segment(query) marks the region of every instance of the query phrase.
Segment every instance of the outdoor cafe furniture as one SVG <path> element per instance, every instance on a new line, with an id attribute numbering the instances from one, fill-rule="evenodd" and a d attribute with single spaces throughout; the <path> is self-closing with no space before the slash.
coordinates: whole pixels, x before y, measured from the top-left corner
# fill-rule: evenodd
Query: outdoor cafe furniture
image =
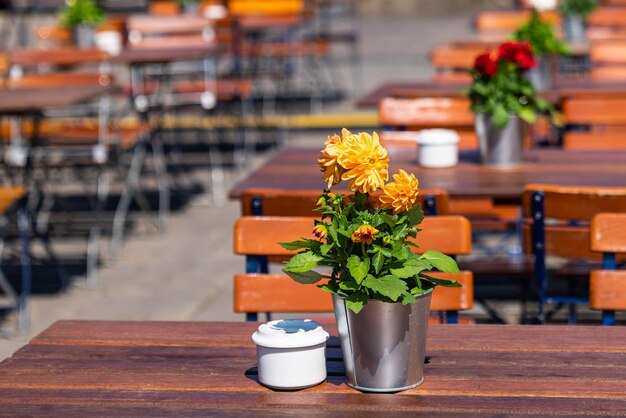
<path id="1" fill-rule="evenodd" d="M 622 187 L 626 186 L 626 151 L 614 150 L 581 151 L 553 149 L 533 149 L 525 151 L 524 161 L 521 165 L 507 169 L 496 169 L 479 164 L 477 152 L 461 152 L 459 165 L 451 168 L 437 169 L 422 168 L 417 165 L 416 153 L 402 153 L 395 156 L 389 171 L 395 171 L 400 168 L 413 173 L 420 179 L 420 186 L 427 188 L 440 188 L 448 191 L 450 199 L 470 197 L 489 197 L 498 202 L 520 202 L 525 186 L 529 184 L 539 184 L 547 182 L 557 185 Z M 311 148 L 286 148 L 279 151 L 262 166 L 234 185 L 230 193 L 231 198 L 238 199 L 246 189 L 264 187 L 278 189 L 292 189 L 319 190 L 320 182 L 320 173 L 318 167 L 309 163 L 317 158 L 318 150 Z"/>
<path id="2" fill-rule="evenodd" d="M 256 349 L 251 337 L 260 324 L 244 322 L 149 322 L 61 321 L 54 324 L 0 365 L 0 404 L 4 415 L 121 416 L 273 416 L 290 414 L 301 417 L 314 416 L 498 416 L 558 415 L 621 416 L 626 410 L 624 391 L 626 384 L 625 361 L 626 327 L 576 326 L 430 325 L 428 332 L 424 383 L 416 388 L 396 394 L 364 394 L 347 386 L 335 322 L 322 323 L 331 335 L 326 351 L 328 379 L 320 385 L 297 391 L 275 391 L 258 384 Z"/>
<path id="3" fill-rule="evenodd" d="M 626 213 L 609 213 L 597 214 L 592 220 L 590 228 L 591 242 L 591 250 L 602 253 L 602 270 L 596 270 L 591 273 L 590 284 L 590 308 L 602 311 L 602 324 L 607 325 L 616 325 L 616 311 L 626 311 L 626 282 L 624 278 L 625 272 L 617 270 L 617 256 L 626 252 Z"/>
<path id="4" fill-rule="evenodd" d="M 299 237 L 314 237 L 311 231 L 312 220 L 310 216 L 295 216 L 243 216 L 236 222 L 233 240 L 235 254 L 246 256 L 246 271 L 234 276 L 234 312 L 245 313 L 248 320 L 257 321 L 259 312 L 265 312 L 269 318 L 287 312 L 333 312 L 331 294 L 313 286 L 303 286 L 284 274 L 270 274 L 268 266 L 268 257 L 289 257 L 295 253 L 280 246 L 277 242 L 288 242 Z M 452 256 L 471 253 L 471 228 L 468 220 L 460 216 L 442 216 L 424 218 L 422 232 L 412 241 L 422 249 L 414 251 L 421 254 L 426 249 L 441 251 Z M 430 312 L 439 312 L 442 321 L 449 323 L 458 323 L 460 311 L 471 309 L 473 305 L 473 277 L 471 271 L 461 271 L 460 274 L 433 272 L 432 275 L 441 279 L 456 280 L 463 286 L 455 288 L 436 287 L 433 293 Z M 305 194 L 302 199 L 307 203 L 310 197 Z"/>
<path id="5" fill-rule="evenodd" d="M 12 226 L 10 222 L 10 215 L 16 213 L 17 228 L 19 235 L 19 246 L 21 278 L 19 288 L 15 287 L 2 270 L 2 263 L 0 263 L 0 288 L 8 302 L 1 307 L 15 314 L 15 326 L 13 330 L 8 331 L 9 335 L 13 333 L 26 331 L 29 327 L 29 317 L 28 306 L 31 284 L 31 270 L 29 236 L 30 232 L 30 218 L 25 208 L 26 188 L 5 186 L 0 188 L 0 261 L 3 256 L 7 245 L 8 229 Z M 0 336 L 6 331 L 0 329 Z"/>

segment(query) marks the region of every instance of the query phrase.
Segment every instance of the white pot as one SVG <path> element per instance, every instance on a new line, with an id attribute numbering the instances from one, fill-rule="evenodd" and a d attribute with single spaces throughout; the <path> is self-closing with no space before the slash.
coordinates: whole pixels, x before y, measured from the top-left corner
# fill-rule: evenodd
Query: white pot
<path id="1" fill-rule="evenodd" d="M 453 130 L 443 129 L 430 129 L 420 131 L 417 137 L 416 141 L 419 145 L 418 152 L 418 161 L 421 166 L 429 168 L 442 168 L 455 166 L 458 162 L 458 148 L 459 136 L 457 132 Z"/>
<path id="2" fill-rule="evenodd" d="M 120 33 L 115 31 L 103 31 L 95 33 L 95 44 L 97 48 L 108 53 L 113 56 L 116 56 L 120 54 L 122 47 L 122 38 Z"/>
<path id="3" fill-rule="evenodd" d="M 303 319 L 285 319 L 273 321 L 260 325 L 257 331 L 252 335 L 252 339 L 257 346 L 258 376 L 261 383 L 266 386 L 276 389 L 300 389 L 316 385 L 324 381 L 327 375 L 326 370 L 325 347 L 329 334 L 315 321 Z"/>

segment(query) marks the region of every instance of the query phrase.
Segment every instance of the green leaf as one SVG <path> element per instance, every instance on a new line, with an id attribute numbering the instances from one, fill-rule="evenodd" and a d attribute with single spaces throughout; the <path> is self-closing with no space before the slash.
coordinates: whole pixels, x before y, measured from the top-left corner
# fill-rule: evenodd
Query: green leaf
<path id="1" fill-rule="evenodd" d="M 366 257 L 363 259 L 355 255 L 349 257 L 347 264 L 347 267 L 351 275 L 356 282 L 360 284 L 367 275 L 370 265 L 370 261 L 368 257 Z"/>
<path id="2" fill-rule="evenodd" d="M 410 226 L 414 226 L 420 224 L 424 218 L 424 214 L 420 204 L 418 204 L 412 208 L 407 212 L 408 218 L 408 223 Z"/>
<path id="3" fill-rule="evenodd" d="M 398 216 L 396 215 L 389 215 L 385 213 L 380 213 L 380 216 L 383 221 L 391 228 L 393 228 L 398 220 Z"/>
<path id="4" fill-rule="evenodd" d="M 302 284 L 312 284 L 318 282 L 320 279 L 328 277 L 314 271 L 296 272 L 290 271 L 284 269 L 282 270 L 294 280 Z"/>
<path id="5" fill-rule="evenodd" d="M 404 293 L 402 296 L 402 304 L 405 305 L 412 303 L 413 303 L 417 300 L 416 299 L 411 293 Z"/>
<path id="6" fill-rule="evenodd" d="M 327 292 L 332 294 L 336 294 L 339 289 L 337 285 L 334 282 L 330 281 L 329 282 L 321 285 L 316 286 L 323 290 Z"/>
<path id="7" fill-rule="evenodd" d="M 398 245 L 394 247 L 392 251 L 391 256 L 399 260 L 405 260 L 409 259 L 412 255 L 410 248 L 404 245 Z"/>
<path id="8" fill-rule="evenodd" d="M 356 314 L 358 314 L 368 302 L 368 298 L 367 295 L 361 292 L 356 292 L 346 297 L 346 304 L 348 308 Z"/>
<path id="9" fill-rule="evenodd" d="M 509 115 L 507 111 L 503 105 L 497 105 L 494 109 L 492 116 L 492 121 L 493 119 L 494 126 L 500 129 L 504 128 L 508 123 L 509 119 Z"/>
<path id="10" fill-rule="evenodd" d="M 278 244 L 282 246 L 284 248 L 288 250 L 293 251 L 300 249 L 309 249 L 311 246 L 311 241 L 313 240 L 301 239 L 303 240 L 298 240 L 290 242 L 279 242 Z"/>
<path id="11" fill-rule="evenodd" d="M 396 276 L 404 279 L 416 276 L 418 274 L 422 271 L 430 269 L 431 265 L 428 261 L 411 258 L 400 268 L 394 268 L 390 269 L 391 273 Z"/>
<path id="12" fill-rule="evenodd" d="M 422 254 L 421 258 L 429 261 L 432 265 L 434 267 L 443 272 L 455 273 L 459 273 L 459 269 L 454 259 L 438 251 L 432 250 L 428 250 Z"/>
<path id="13" fill-rule="evenodd" d="M 518 112 L 519 117 L 523 120 L 529 123 L 533 123 L 535 122 L 537 118 L 537 114 L 536 113 L 532 108 L 528 107 L 522 107 Z"/>
<path id="14" fill-rule="evenodd" d="M 323 258 L 309 251 L 305 251 L 294 256 L 288 261 L 282 271 L 289 272 L 300 273 L 308 271 L 316 267 Z"/>
<path id="15" fill-rule="evenodd" d="M 420 276 L 433 283 L 446 287 L 462 287 L 462 286 L 458 281 L 454 280 L 449 280 L 437 278 L 431 276 L 420 272 Z"/>
<path id="16" fill-rule="evenodd" d="M 380 278 L 376 278 L 369 274 L 362 283 L 366 287 L 394 301 L 395 301 L 404 293 L 408 290 L 407 284 L 401 279 L 395 276 L 391 275 L 384 276 Z"/>
<path id="17" fill-rule="evenodd" d="M 377 252 L 376 253 L 372 258 L 372 262 L 374 269 L 374 273 L 378 274 L 382 268 L 384 264 L 384 260 L 383 251 L 381 250 Z"/>
<path id="18" fill-rule="evenodd" d="M 352 280 L 345 280 L 347 281 L 343 281 L 339 282 L 339 288 L 343 290 L 355 291 L 359 290 L 360 286 L 359 284 Z"/>
<path id="19" fill-rule="evenodd" d="M 327 255 L 329 251 L 333 248 L 333 245 L 331 244 L 324 244 L 320 246 L 320 250 L 322 255 Z"/>

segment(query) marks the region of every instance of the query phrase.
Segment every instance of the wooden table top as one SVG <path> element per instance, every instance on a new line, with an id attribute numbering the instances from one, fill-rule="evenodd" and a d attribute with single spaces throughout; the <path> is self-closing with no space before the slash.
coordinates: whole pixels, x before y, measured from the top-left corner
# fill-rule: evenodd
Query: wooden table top
<path id="1" fill-rule="evenodd" d="M 388 82 L 380 85 L 357 99 L 356 106 L 360 108 L 368 108 L 377 107 L 381 100 L 387 97 L 403 98 L 463 96 L 462 87 L 468 87 L 468 83 L 458 82 L 437 82 L 423 81 L 421 82 Z M 562 78 L 555 82 L 552 89 L 541 93 L 542 97 L 554 103 L 558 103 L 563 98 L 567 96 L 591 94 L 626 96 L 626 82 L 596 81 L 581 79 Z"/>
<path id="2" fill-rule="evenodd" d="M 119 55 L 112 57 L 112 61 L 130 64 L 139 64 L 166 63 L 187 60 L 195 60 L 214 52 L 217 44 L 214 42 L 205 42 L 204 44 L 200 43 L 195 43 L 183 48 L 179 46 L 149 47 L 124 48 Z"/>
<path id="3" fill-rule="evenodd" d="M 425 367 L 425 382 L 419 387 L 397 394 L 363 394 L 346 385 L 341 353 L 334 323 L 324 324 L 331 335 L 327 345 L 327 381 L 315 387 L 297 391 L 274 391 L 260 385 L 257 379 L 255 347 L 250 338 L 258 323 L 61 321 L 54 324 L 0 365 L 0 415 L 9 416 L 286 416 L 393 416 L 514 416 L 545 415 L 626 416 L 626 328 L 593 326 L 431 325 L 428 334 L 427 351 L 430 361 Z"/>
<path id="4" fill-rule="evenodd" d="M 492 168 L 478 163 L 478 152 L 460 152 L 460 162 L 456 167 L 435 169 L 419 167 L 417 163 L 417 152 L 389 149 L 391 175 L 401 168 L 416 175 L 419 180 L 421 188 L 440 188 L 448 191 L 450 197 L 488 197 L 496 199 L 510 199 L 519 200 L 526 185 L 531 184 L 547 184 L 581 186 L 626 187 L 626 151 L 568 151 L 557 149 L 538 149 L 530 150 L 525 153 L 525 162 L 518 166 L 505 169 Z M 230 198 L 238 199 L 247 188 L 272 188 L 290 190 L 317 190 L 321 192 L 325 185 L 322 180 L 320 171 L 316 164 L 316 159 L 323 145 L 324 136 L 320 136 L 320 148 L 287 148 L 280 151 L 264 165 L 250 174 L 231 189 Z M 345 190 L 346 181 L 337 186 L 337 190 Z"/>
<path id="5" fill-rule="evenodd" d="M 64 107 L 84 102 L 110 92 L 115 88 L 110 85 L 105 86 L 99 85 L 92 85 L 88 86 L 71 87 L 20 89 L 0 89 L 0 114 L 15 114 L 36 113 L 48 108 L 57 107 Z"/>

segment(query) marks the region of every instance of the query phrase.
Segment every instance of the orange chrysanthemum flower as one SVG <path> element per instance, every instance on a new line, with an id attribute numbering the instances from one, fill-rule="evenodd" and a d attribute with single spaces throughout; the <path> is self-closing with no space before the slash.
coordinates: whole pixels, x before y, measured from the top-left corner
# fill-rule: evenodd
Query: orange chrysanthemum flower
<path id="1" fill-rule="evenodd" d="M 324 173 L 323 176 L 323 180 L 328 182 L 328 188 L 340 182 L 345 169 L 338 162 L 338 158 L 344 151 L 346 138 L 352 135 L 348 130 L 344 128 L 341 133 L 341 137 L 336 134 L 329 136 L 325 142 L 325 147 L 322 151 L 318 159 L 318 165 Z"/>
<path id="2" fill-rule="evenodd" d="M 351 240 L 356 243 L 365 242 L 363 243 L 372 244 L 375 239 L 376 234 L 380 231 L 368 224 L 361 226 L 354 231 L 351 236 Z"/>
<path id="3" fill-rule="evenodd" d="M 361 133 L 350 136 L 344 140 L 345 151 L 339 155 L 337 161 L 345 170 L 342 176 L 342 180 L 352 180 L 349 186 L 350 190 L 355 192 L 368 193 L 373 192 L 384 186 L 384 182 L 388 180 L 388 162 L 387 151 L 380 144 L 378 136 L 374 131 L 373 137 L 366 133 Z"/>
<path id="4" fill-rule="evenodd" d="M 418 185 L 418 181 L 413 174 L 409 174 L 405 171 L 401 169 L 398 174 L 393 175 L 394 182 L 387 184 L 383 189 L 384 194 L 382 194 L 379 198 L 383 208 L 392 209 L 395 214 L 407 211 L 416 205 L 419 190 Z"/>

